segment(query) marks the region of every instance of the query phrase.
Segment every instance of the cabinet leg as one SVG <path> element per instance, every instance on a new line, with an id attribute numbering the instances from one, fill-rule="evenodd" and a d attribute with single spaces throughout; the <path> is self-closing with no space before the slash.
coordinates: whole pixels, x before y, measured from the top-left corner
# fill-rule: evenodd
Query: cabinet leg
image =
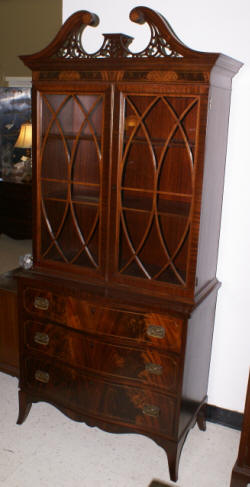
<path id="1" fill-rule="evenodd" d="M 171 481 L 176 482 L 178 479 L 178 475 L 179 463 L 181 447 L 179 449 L 177 445 L 174 445 L 165 450 L 168 458 L 169 469 L 170 477 Z"/>
<path id="2" fill-rule="evenodd" d="M 32 402 L 27 399 L 27 397 L 26 393 L 20 390 L 19 393 L 19 413 L 17 421 L 17 424 L 20 425 L 24 422 L 28 415 L 30 411 L 32 404 Z"/>
<path id="3" fill-rule="evenodd" d="M 200 430 L 202 431 L 206 431 L 206 405 L 203 405 L 200 410 L 197 416 L 197 424 Z"/>
<path id="4" fill-rule="evenodd" d="M 230 487 L 247 487 L 248 483 L 248 481 L 247 479 L 239 478 L 235 476 L 232 475 Z"/>
<path id="5" fill-rule="evenodd" d="M 230 487 L 247 487 L 250 482 L 250 473 L 249 468 L 247 473 L 242 472 L 237 470 L 237 464 L 236 466 L 232 472 Z"/>

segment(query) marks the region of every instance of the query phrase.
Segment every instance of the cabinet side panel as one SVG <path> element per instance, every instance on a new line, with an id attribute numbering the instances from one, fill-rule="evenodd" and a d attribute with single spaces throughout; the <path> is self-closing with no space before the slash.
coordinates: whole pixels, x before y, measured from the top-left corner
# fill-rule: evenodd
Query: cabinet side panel
<path id="1" fill-rule="evenodd" d="M 229 116 L 231 91 L 211 86 L 209 97 L 209 105 L 207 127 L 203 184 L 201 213 L 198 252 L 197 265 L 197 293 L 215 277 L 217 265 L 218 249 L 223 193 L 225 165 L 227 144 L 228 120 Z"/>
<path id="2" fill-rule="evenodd" d="M 217 294 L 214 290 L 193 313 L 187 324 L 187 334 L 185 358 L 182 393 L 181 410 L 179 428 L 180 435 L 188 425 L 202 402 L 206 398 L 207 392 L 211 352 L 214 323 L 214 317 Z"/>

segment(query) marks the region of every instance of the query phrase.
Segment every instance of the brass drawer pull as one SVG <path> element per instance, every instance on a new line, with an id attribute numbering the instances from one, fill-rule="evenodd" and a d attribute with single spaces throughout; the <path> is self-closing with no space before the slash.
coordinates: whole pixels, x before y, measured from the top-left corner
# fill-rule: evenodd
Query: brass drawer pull
<path id="1" fill-rule="evenodd" d="M 158 375 L 162 375 L 162 366 L 157 364 L 151 363 L 147 363 L 149 364 L 145 364 L 145 370 L 150 373 L 153 374 Z"/>
<path id="2" fill-rule="evenodd" d="M 49 343 L 49 336 L 45 333 L 40 332 L 36 332 L 34 338 L 34 342 L 41 345 L 47 346 Z"/>
<path id="3" fill-rule="evenodd" d="M 147 328 L 147 335 L 151 337 L 159 338 L 161 339 L 165 337 L 165 330 L 162 326 L 154 325 L 149 325 Z"/>
<path id="4" fill-rule="evenodd" d="M 142 409 L 143 414 L 154 417 L 158 417 L 160 414 L 160 408 L 158 406 L 146 404 L 143 407 L 143 411 Z"/>
<path id="5" fill-rule="evenodd" d="M 34 300 L 34 306 L 36 309 L 43 310 L 48 310 L 49 306 L 49 302 L 47 298 L 42 298 L 44 297 L 37 296 Z"/>
<path id="6" fill-rule="evenodd" d="M 43 383 L 48 383 L 50 378 L 49 374 L 46 372 L 39 370 L 38 369 L 35 373 L 35 379 L 40 382 Z"/>

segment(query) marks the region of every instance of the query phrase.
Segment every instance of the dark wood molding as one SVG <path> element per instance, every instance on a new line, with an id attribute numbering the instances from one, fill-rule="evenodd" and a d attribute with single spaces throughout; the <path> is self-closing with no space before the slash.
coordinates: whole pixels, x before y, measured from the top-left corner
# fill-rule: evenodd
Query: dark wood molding
<path id="1" fill-rule="evenodd" d="M 239 448 L 238 452 L 238 456 L 232 471 L 231 482 L 230 487 L 247 487 L 250 483 L 250 372 L 249 375 L 245 404 L 243 420 Z"/>
<path id="2" fill-rule="evenodd" d="M 206 409 L 206 417 L 207 421 L 218 424 L 238 430 L 241 430 L 242 426 L 243 418 L 243 413 L 242 413 L 235 411 L 226 409 L 213 405 L 207 404 Z"/>

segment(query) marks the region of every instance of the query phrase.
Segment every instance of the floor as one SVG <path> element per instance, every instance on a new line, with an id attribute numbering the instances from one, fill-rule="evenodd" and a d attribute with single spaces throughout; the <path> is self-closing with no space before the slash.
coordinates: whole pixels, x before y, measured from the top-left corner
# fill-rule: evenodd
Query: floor
<path id="1" fill-rule="evenodd" d="M 66 417 L 51 405 L 44 403 L 34 404 L 28 417 L 23 425 L 17 427 L 18 403 L 17 397 L 18 383 L 16 379 L 0 372 L 0 487 L 147 487 L 156 485 L 186 487 L 229 487 L 232 468 L 236 459 L 239 445 L 240 432 L 208 422 L 206 432 L 202 432 L 196 427 L 191 431 L 184 446 L 180 462 L 179 481 L 175 484 L 170 482 L 165 452 L 150 439 L 139 435 L 131 434 L 118 435 L 109 433 L 74 422 Z M 0 235 L 0 274 L 18 265 L 19 256 L 31 251 L 31 241 L 13 241 L 4 235 Z"/>

